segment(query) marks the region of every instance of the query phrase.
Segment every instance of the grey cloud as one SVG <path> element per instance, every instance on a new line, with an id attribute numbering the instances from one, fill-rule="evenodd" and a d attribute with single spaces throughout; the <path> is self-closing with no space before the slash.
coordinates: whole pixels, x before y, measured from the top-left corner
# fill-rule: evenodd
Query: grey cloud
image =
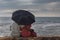
<path id="1" fill-rule="evenodd" d="M 51 14 L 49 13 L 53 14 L 57 14 L 57 12 L 60 16 L 60 0 L 33 0 L 31 5 L 30 3 L 29 5 L 28 1 L 26 4 L 26 0 L 24 3 L 22 0 L 22 2 L 18 0 L 4 0 L 1 2 L 0 0 L 0 10 L 3 10 L 8 9 L 8 10 L 12 9 L 10 10 L 15 9 L 13 10 L 20 9 L 24 9 L 29 11 L 33 13 L 34 14 L 48 14 L 46 13 Z M 7 14 L 11 12 L 6 12 Z M 54 4 L 55 1 L 56 4 Z M 53 4 L 54 5 L 51 4 L 52 2 Z M 3 13 L 4 13 L 4 12 L 3 11 Z M 0 14 L 1 14 L 1 13 L 0 12 Z"/>
<path id="2" fill-rule="evenodd" d="M 35 8 L 33 7 L 37 8 L 41 7 L 42 5 L 46 5 L 44 4 L 40 4 L 43 3 L 47 3 L 48 5 L 48 2 L 56 2 L 60 1 L 60 0 L 33 0 L 32 3 L 33 4 L 24 3 L 23 1 L 15 0 L 4 0 L 2 1 L 7 3 L 2 3 L 1 1 L 0 6 L 1 4 L 0 8 L 11 8 L 15 9 L 16 8 L 17 9 L 22 8 L 20 9 L 25 8 L 25 9 L 28 8 Z M 28 4 L 28 5 L 27 6 L 27 4 Z M 39 6 L 40 7 L 38 7 L 38 6 Z M 57 5 L 57 7 L 58 7 L 58 6 Z"/>
<path id="3" fill-rule="evenodd" d="M 35 0 L 32 2 L 37 3 L 46 3 L 55 2 L 59 2 L 60 0 Z"/>

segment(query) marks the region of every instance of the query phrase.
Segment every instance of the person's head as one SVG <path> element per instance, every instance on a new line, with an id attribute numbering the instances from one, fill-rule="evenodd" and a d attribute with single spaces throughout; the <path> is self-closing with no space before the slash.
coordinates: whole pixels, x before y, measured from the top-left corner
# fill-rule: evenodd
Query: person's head
<path id="1" fill-rule="evenodd" d="M 25 29 L 30 30 L 31 26 L 31 24 L 29 25 L 20 25 L 20 30 Z"/>

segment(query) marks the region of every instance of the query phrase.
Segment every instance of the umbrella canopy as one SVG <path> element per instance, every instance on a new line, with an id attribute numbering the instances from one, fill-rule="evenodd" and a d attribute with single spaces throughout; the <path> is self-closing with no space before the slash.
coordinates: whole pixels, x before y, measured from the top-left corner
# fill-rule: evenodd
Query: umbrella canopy
<path id="1" fill-rule="evenodd" d="M 13 22 L 14 21 L 19 25 L 26 25 L 31 24 L 35 22 L 35 16 L 31 13 L 27 11 L 23 10 L 18 10 L 14 12 L 13 11 L 12 18 Z"/>

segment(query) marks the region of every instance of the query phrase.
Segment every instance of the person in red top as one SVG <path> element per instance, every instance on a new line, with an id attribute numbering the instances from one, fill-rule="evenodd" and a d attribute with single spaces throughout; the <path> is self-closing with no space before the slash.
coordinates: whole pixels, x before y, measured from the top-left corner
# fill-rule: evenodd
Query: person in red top
<path id="1" fill-rule="evenodd" d="M 21 33 L 20 31 L 21 34 L 20 37 L 36 37 L 37 36 L 33 29 L 31 29 L 31 23 L 30 25 L 26 25 L 22 28 L 20 28 Z"/>

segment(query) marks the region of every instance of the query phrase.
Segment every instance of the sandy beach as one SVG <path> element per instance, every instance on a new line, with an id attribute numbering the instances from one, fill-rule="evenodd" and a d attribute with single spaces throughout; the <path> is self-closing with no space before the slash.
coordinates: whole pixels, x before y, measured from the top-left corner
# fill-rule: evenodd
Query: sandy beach
<path id="1" fill-rule="evenodd" d="M 0 37 L 0 40 L 60 40 L 60 37 L 58 36 L 46 37 L 40 36 L 42 37 L 35 37 L 23 38 L 19 38 L 7 37 Z"/>

